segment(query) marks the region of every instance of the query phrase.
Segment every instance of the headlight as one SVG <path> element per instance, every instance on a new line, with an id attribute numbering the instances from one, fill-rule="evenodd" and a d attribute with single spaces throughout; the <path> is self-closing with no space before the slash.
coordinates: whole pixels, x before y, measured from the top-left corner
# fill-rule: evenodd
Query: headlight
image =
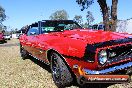
<path id="1" fill-rule="evenodd" d="M 100 64 L 103 65 L 107 62 L 107 52 L 105 50 L 101 50 L 103 51 L 100 51 L 98 55 L 99 61 Z"/>

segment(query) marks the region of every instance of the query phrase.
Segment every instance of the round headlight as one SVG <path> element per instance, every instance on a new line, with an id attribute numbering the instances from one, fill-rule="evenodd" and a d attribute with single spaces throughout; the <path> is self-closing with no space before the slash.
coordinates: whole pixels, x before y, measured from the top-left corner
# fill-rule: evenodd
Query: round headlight
<path id="1" fill-rule="evenodd" d="M 103 50 L 99 52 L 99 57 L 98 55 L 99 61 L 99 63 L 102 65 L 106 63 L 107 61 L 107 52 L 104 50 Z"/>

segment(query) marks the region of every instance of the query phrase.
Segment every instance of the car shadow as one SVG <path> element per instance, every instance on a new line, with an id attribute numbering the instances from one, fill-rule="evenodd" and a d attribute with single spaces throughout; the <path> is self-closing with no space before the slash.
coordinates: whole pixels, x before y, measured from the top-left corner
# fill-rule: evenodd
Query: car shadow
<path id="1" fill-rule="evenodd" d="M 29 59 L 36 64 L 46 70 L 50 73 L 51 73 L 50 66 L 45 64 L 45 63 L 41 61 L 34 58 L 35 57 L 30 56 Z"/>
<path id="2" fill-rule="evenodd" d="M 80 86 L 76 83 L 73 83 L 73 84 L 66 87 L 75 86 L 81 88 L 106 88 L 110 86 L 110 85 L 114 85 L 111 83 L 88 83 L 82 86 Z M 30 60 L 39 66 L 46 70 L 50 73 L 51 73 L 50 66 L 47 65 L 43 62 L 34 58 L 35 57 L 30 56 L 29 59 Z"/>
<path id="3" fill-rule="evenodd" d="M 3 41 L 1 42 L 0 40 L 0 44 L 8 43 L 6 42 L 8 41 Z"/>

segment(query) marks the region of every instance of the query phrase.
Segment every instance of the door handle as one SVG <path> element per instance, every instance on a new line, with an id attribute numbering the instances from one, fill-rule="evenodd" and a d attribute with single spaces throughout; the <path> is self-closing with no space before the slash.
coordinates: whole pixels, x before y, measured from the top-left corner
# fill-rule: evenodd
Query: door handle
<path id="1" fill-rule="evenodd" d="M 31 45 L 31 43 L 30 42 L 26 42 L 26 45 Z"/>

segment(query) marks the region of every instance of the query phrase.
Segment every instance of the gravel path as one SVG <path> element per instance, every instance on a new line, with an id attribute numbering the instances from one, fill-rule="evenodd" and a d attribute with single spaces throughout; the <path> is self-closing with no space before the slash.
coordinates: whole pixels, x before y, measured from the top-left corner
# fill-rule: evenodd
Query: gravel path
<path id="1" fill-rule="evenodd" d="M 45 65 L 36 60 L 31 57 L 30 59 L 22 60 L 19 53 L 19 41 L 17 39 L 13 39 L 4 44 L 0 44 L 0 88 L 57 88 L 54 83 L 52 79 L 50 71 L 48 66 Z M 132 88 L 132 81 L 131 83 L 119 84 L 112 85 L 107 88 Z M 99 85 L 94 85 L 94 87 L 92 88 L 104 88 L 107 87 L 103 85 L 99 87 Z M 70 88 L 79 88 L 76 86 L 70 86 L 72 87 L 67 87 Z M 82 88 L 88 88 L 88 86 L 86 86 Z M 93 86 L 89 87 L 90 88 Z"/>

